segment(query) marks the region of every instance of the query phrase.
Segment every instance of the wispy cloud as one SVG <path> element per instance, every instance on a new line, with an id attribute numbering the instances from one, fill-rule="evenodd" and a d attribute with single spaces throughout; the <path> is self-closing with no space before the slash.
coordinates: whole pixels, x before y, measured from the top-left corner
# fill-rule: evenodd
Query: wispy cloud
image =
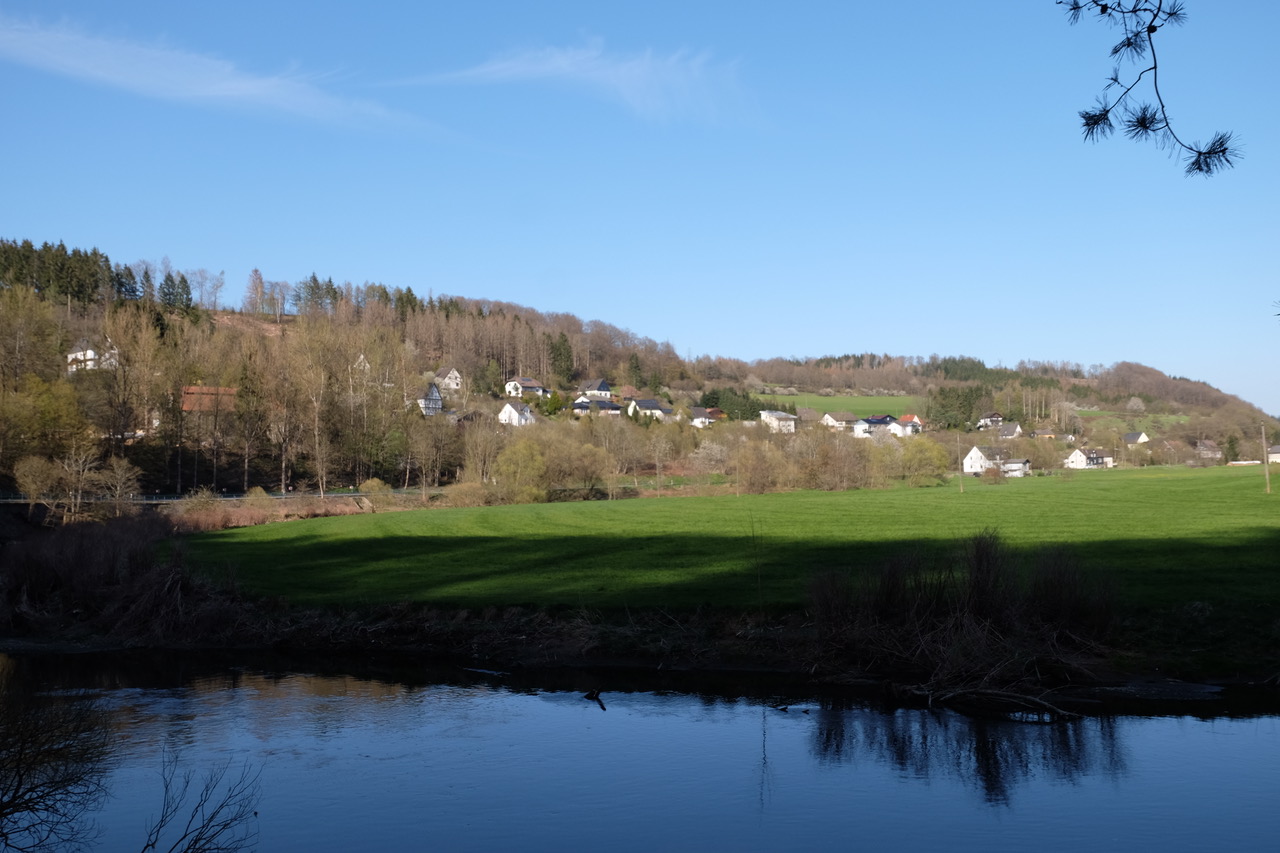
<path id="1" fill-rule="evenodd" d="M 471 68 L 405 82 L 439 84 L 452 83 L 499 84 L 512 82 L 551 81 L 585 88 L 623 104 L 635 113 L 647 119 L 663 120 L 680 118 L 711 119 L 722 113 L 738 96 L 736 70 L 732 63 L 716 63 L 708 53 L 681 51 L 661 56 L 650 50 L 630 55 L 609 54 L 600 39 L 594 39 L 581 47 L 532 49 L 500 57 Z"/>
<path id="2" fill-rule="evenodd" d="M 121 39 L 89 35 L 67 24 L 48 25 L 19 21 L 0 15 L 0 59 L 53 73 L 157 99 L 247 107 L 280 111 L 315 120 L 344 121 L 359 119 L 402 119 L 379 104 L 330 94 L 318 85 L 319 78 L 293 74 L 261 75 L 246 72 L 227 60 L 164 46 L 147 45 Z"/>

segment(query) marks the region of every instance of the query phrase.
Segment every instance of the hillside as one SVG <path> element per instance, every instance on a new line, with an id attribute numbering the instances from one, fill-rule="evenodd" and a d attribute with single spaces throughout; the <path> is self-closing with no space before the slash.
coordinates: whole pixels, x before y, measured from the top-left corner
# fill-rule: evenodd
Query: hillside
<path id="1" fill-rule="evenodd" d="M 962 445 L 989 442 L 992 434 L 966 436 L 988 412 L 1054 439 L 1010 446 L 1040 470 L 1058 469 L 1072 446 L 1111 448 L 1128 465 L 1260 458 L 1263 424 L 1271 444 L 1280 440 L 1280 425 L 1255 407 L 1208 385 L 1128 361 L 1109 366 L 1029 361 L 998 368 L 967 356 L 861 354 L 753 361 L 707 356 L 681 358 L 674 347 L 601 321 L 504 302 L 328 281 L 256 282 L 239 311 L 207 311 L 198 297 L 218 294 L 206 273 L 112 263 L 103 252 L 0 242 L 0 489 L 16 489 L 23 460 L 25 483 L 66 496 L 90 491 L 186 493 L 194 489 L 332 490 L 376 480 L 400 487 L 472 484 L 471 502 L 537 499 L 558 491 L 609 489 L 642 474 L 661 484 L 664 473 L 725 480 L 754 491 L 782 488 L 843 488 L 934 480 L 956 467 Z M 761 408 L 795 409 L 808 427 L 824 412 L 922 417 L 929 443 L 847 447 L 811 431 L 793 441 L 750 430 Z M 615 405 L 648 398 L 657 419 L 591 417 L 584 431 L 569 406 L 588 382 L 607 382 Z M 525 376 L 548 393 L 528 397 L 535 430 L 494 429 L 509 380 Z M 459 383 L 445 390 L 440 421 L 423 417 L 418 405 L 433 382 L 454 371 Z M 705 432 L 689 426 L 694 407 L 720 407 L 730 419 Z M 1207 440 L 1222 450 L 1212 460 L 1191 450 Z M 1149 443 L 1123 451 L 1130 432 L 1145 432 Z M 532 480 L 509 490 L 513 469 Z M 66 511 L 63 496 L 49 499 Z"/>

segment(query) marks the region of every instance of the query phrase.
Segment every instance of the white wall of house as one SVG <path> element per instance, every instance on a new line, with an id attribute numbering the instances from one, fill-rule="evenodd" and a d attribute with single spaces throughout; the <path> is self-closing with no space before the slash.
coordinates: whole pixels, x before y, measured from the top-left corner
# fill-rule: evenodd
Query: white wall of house
<path id="1" fill-rule="evenodd" d="M 989 468 L 994 467 L 994 463 L 986 457 L 978 447 L 974 446 L 964 458 L 962 469 L 965 474 L 980 474 Z"/>
<path id="2" fill-rule="evenodd" d="M 760 412 L 760 419 L 773 433 L 795 433 L 797 417 L 781 411 L 765 410 Z"/>
<path id="3" fill-rule="evenodd" d="M 498 415 L 499 422 L 506 425 L 515 426 L 524 426 L 534 423 L 535 418 L 528 406 L 524 404 L 506 403 Z"/>

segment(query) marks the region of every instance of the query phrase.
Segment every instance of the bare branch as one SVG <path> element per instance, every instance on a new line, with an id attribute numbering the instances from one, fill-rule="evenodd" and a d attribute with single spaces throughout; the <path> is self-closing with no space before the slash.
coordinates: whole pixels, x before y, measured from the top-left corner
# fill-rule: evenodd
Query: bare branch
<path id="1" fill-rule="evenodd" d="M 198 790 L 193 792 L 194 775 L 189 769 L 178 776 L 179 761 L 175 754 L 166 751 L 162 771 L 164 793 L 160 815 L 150 826 L 142 852 L 163 850 L 167 853 L 232 853 L 252 848 L 257 839 L 256 808 L 260 795 L 260 771 L 245 763 L 234 778 L 229 776 L 230 762 L 219 764 L 207 772 Z M 168 835 L 178 830 L 177 823 L 185 811 L 187 819 L 176 836 L 169 840 Z"/>

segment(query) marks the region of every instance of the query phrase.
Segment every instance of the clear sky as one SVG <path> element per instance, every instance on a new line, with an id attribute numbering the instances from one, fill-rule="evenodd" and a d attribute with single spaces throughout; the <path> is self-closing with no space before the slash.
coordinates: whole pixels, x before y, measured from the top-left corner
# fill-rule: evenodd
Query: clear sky
<path id="1" fill-rule="evenodd" d="M 1125 359 L 1210 383 L 1280 415 L 1277 177 L 1280 148 L 1275 41 L 1280 2 L 1188 0 L 1189 23 L 1160 36 L 1163 91 L 1181 134 L 1201 141 L 1224 129 L 1242 137 L 1246 156 L 1235 169 L 1210 179 L 1184 177 L 1178 160 L 1123 138 L 1084 144 L 1076 112 L 1092 105 L 1111 69 L 1116 32 L 1088 20 L 1072 28 L 1052 0 L 1005 2 L 591 2 L 340 3 L 0 0 L 0 237 L 100 248 L 120 263 L 169 257 L 176 268 L 226 271 L 222 301 L 236 306 L 253 267 L 271 281 L 319 277 L 506 301 L 608 322 L 672 344 L 681 355 L 717 354 L 748 359 L 873 351 L 901 355 L 973 355 L 992 365 L 1035 359 L 1108 365 Z"/>

